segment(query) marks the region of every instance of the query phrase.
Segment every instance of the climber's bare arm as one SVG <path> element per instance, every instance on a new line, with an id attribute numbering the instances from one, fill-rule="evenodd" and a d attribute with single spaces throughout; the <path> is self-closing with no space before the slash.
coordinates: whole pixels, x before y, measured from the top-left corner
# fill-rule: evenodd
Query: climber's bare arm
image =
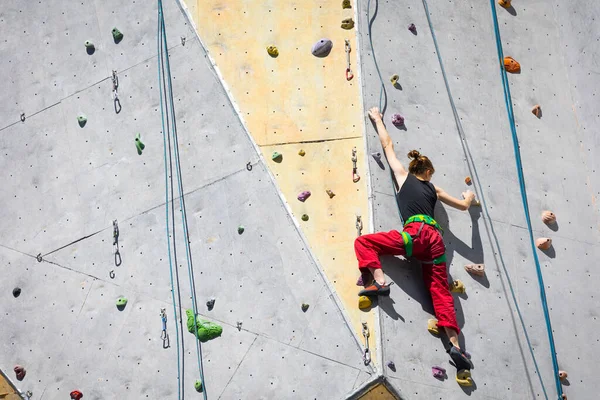
<path id="1" fill-rule="evenodd" d="M 473 202 L 475 198 L 475 194 L 470 191 L 466 191 L 462 193 L 463 198 L 462 200 L 454 197 L 445 192 L 441 187 L 435 186 L 438 198 L 441 202 L 459 210 L 468 210 Z"/>
<path id="2" fill-rule="evenodd" d="M 376 129 L 378 134 L 388 162 L 394 174 L 399 185 L 401 186 L 408 173 L 402 164 L 397 158 L 393 146 L 393 142 L 388 133 L 382 119 L 382 115 L 377 107 L 374 107 L 369 110 L 369 116 L 376 126 Z"/>

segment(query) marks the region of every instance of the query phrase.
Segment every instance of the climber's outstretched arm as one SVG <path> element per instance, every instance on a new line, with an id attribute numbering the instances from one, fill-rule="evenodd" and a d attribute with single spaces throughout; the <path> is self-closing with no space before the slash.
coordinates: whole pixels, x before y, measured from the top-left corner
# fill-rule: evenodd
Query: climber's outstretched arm
<path id="1" fill-rule="evenodd" d="M 395 176 L 398 183 L 403 182 L 408 173 L 402 164 L 397 158 L 393 146 L 393 142 L 388 133 L 382 119 L 382 116 L 377 107 L 374 107 L 369 110 L 369 116 L 374 123 L 388 162 Z"/>
<path id="2" fill-rule="evenodd" d="M 454 208 L 461 210 L 468 210 L 472 204 L 475 198 L 475 194 L 468 190 L 462 193 L 463 199 L 461 200 L 452 196 L 445 192 L 441 187 L 435 186 L 438 198 L 442 202 Z"/>

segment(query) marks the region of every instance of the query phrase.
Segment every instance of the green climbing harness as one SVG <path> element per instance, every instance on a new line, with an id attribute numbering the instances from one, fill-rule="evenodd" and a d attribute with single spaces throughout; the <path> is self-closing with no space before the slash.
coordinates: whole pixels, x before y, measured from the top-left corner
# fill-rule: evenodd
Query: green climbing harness
<path id="1" fill-rule="evenodd" d="M 413 247 L 413 243 L 412 238 L 407 232 L 403 231 L 401 233 L 403 239 L 406 255 L 406 257 L 411 257 L 412 255 Z"/>
<path id="2" fill-rule="evenodd" d="M 439 224 L 431 216 L 418 214 L 410 217 L 403 226 L 405 227 L 411 223 L 417 222 L 421 222 L 422 224 L 415 236 L 416 238 L 420 234 L 424 224 L 426 224 L 435 227 L 442 235 L 443 230 Z M 401 233 L 403 239 L 406 255 L 406 257 L 411 257 L 413 252 L 413 238 L 407 232 L 403 231 Z M 428 264 L 433 263 L 434 265 L 438 265 L 446 262 L 446 255 L 444 254 L 434 259 L 430 262 L 422 261 Z"/>
<path id="3" fill-rule="evenodd" d="M 443 230 L 439 224 L 431 217 L 427 215 L 418 214 L 413 216 L 412 216 L 405 222 L 404 227 L 405 227 L 409 224 L 415 222 L 422 222 L 426 224 L 434 227 L 442 234 L 443 234 Z"/>

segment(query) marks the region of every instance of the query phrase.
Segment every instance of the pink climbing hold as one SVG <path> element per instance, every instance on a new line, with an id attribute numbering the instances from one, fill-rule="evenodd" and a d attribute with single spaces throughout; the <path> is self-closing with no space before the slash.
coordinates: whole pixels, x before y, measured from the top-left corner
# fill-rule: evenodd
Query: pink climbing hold
<path id="1" fill-rule="evenodd" d="M 392 115 L 392 123 L 396 126 L 404 126 L 404 117 L 400 116 L 402 115 L 396 113 Z"/>
<path id="2" fill-rule="evenodd" d="M 408 30 L 412 32 L 413 34 L 417 34 L 416 33 L 417 30 L 415 25 L 416 24 L 412 23 L 408 26 Z"/>
<path id="3" fill-rule="evenodd" d="M 433 366 L 432 369 L 432 373 L 433 377 L 440 379 L 445 377 L 446 371 L 444 368 L 437 366 Z"/>
<path id="4" fill-rule="evenodd" d="M 311 196 L 311 192 L 309 191 L 304 191 L 300 193 L 297 198 L 298 198 L 299 201 L 304 202 Z"/>
<path id="5" fill-rule="evenodd" d="M 26 374 L 26 372 L 25 368 L 19 365 L 17 365 L 14 367 L 14 371 L 16 375 L 16 379 L 21 382 L 24 378 Z"/>

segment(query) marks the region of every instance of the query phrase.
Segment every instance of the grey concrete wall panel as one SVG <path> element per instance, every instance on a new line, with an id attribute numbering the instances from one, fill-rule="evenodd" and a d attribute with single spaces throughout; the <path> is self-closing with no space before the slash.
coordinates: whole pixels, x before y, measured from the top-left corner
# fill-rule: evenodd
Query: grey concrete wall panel
<path id="1" fill-rule="evenodd" d="M 538 253 L 543 272 L 560 368 L 578 376 L 563 391 L 571 397 L 593 398 L 590 367 L 600 352 L 593 332 L 598 324 L 592 298 L 599 279 L 592 266 L 598 254 L 598 181 L 593 160 L 597 145 L 593 125 L 599 119 L 592 100 L 600 85 L 593 72 L 594 58 L 597 53 L 597 26 L 592 24 L 600 9 L 593 3 L 582 1 L 558 4 L 536 1 L 526 4 L 514 3 L 516 16 L 498 7 L 504 52 L 521 62 L 523 73 L 509 76 L 535 237 L 550 236 L 555 242 L 552 251 Z M 505 261 L 550 399 L 556 397 L 549 346 L 539 294 L 538 282 L 525 222 L 499 71 L 489 2 L 448 2 L 428 2 L 451 90 L 481 184 L 491 220 L 473 210 L 468 214 L 438 207 L 435 214 L 445 228 L 450 275 L 466 284 L 467 296 L 455 296 L 458 320 L 464 331 L 464 344 L 473 357 L 476 389 L 470 394 L 472 398 L 496 398 L 504 396 L 523 398 L 543 397 L 499 257 Z M 373 43 L 388 95 L 385 120 L 401 160 L 413 147 L 430 156 L 437 170 L 434 182 L 456 196 L 467 188 L 462 180 L 469 174 L 421 0 L 398 3 L 371 1 L 371 15 L 379 5 L 373 27 Z M 441 363 L 453 374 L 455 369 L 447 364 L 440 341 L 428 335 L 425 324 L 433 309 L 422 283 L 418 263 L 386 258 L 383 265 L 390 279 L 396 282 L 391 297 L 380 302 L 384 364 L 389 360 L 395 361 L 396 373 L 386 368 L 385 373 L 405 398 L 464 398 L 464 394 L 452 378 L 441 383 L 431 377 L 430 366 Z M 400 228 L 389 172 L 371 159 L 375 231 Z M 380 85 L 372 59 L 368 35 L 367 3 L 361 4 L 359 25 L 362 55 L 364 105 L 366 109 L 378 103 Z M 469 262 L 486 262 L 487 279 L 473 279 L 462 267 Z M 557 213 L 559 220 L 558 229 L 545 226 L 538 215 L 547 208 Z M 373 126 L 367 121 L 368 152 L 382 151 Z M 395 111 L 406 117 L 406 130 L 397 130 L 389 120 Z M 543 117 L 538 120 L 530 111 L 534 104 L 542 105 Z M 399 73 L 402 89 L 393 88 L 388 78 Z M 417 24 L 417 36 L 406 30 L 409 23 Z"/>
<path id="2" fill-rule="evenodd" d="M 4 277 L 0 300 L 5 305 L 1 357 L 4 371 L 19 363 L 29 371 L 22 386 L 40 399 L 63 399 L 71 390 L 80 389 L 88 399 L 125 398 L 177 399 L 177 369 L 175 323 L 172 312 L 165 225 L 165 205 L 162 137 L 157 79 L 155 2 L 84 2 L 71 5 L 56 2 L 12 3 L 1 11 L 0 22 L 5 39 L 0 45 L 1 65 L 10 75 L 10 83 L 3 93 L 0 138 L 2 181 L 1 271 Z M 340 398 L 373 377 L 373 370 L 363 365 L 360 347 L 279 196 L 275 186 L 238 119 L 198 40 L 175 2 L 165 2 L 186 203 L 200 314 L 223 325 L 223 336 L 202 346 L 209 398 Z M 174 205 L 182 307 L 192 306 L 178 200 Z M 195 396 L 193 381 L 198 378 L 193 336 L 184 330 L 186 397 Z M 119 220 L 121 265 L 115 266 L 111 222 Z M 113 111 L 111 70 L 118 70 L 121 113 Z M 162 349 L 160 309 L 166 307 L 171 348 Z M 133 139 L 139 131 L 146 146 L 142 156 L 137 155 Z M 130 301 L 123 312 L 116 310 L 115 299 L 122 294 Z M 124 33 L 123 41 L 115 45 L 110 31 L 114 25 Z M 82 43 L 89 38 L 96 43 L 96 52 L 88 56 Z M 82 129 L 76 121 L 78 113 L 87 114 L 88 122 Z M 214 296 L 216 301 L 213 311 L 206 310 L 205 301 Z M 21 297 L 13 298 L 11 292 L 14 286 L 23 287 Z M 17 34 L 22 26 L 28 32 L 22 40 Z M 302 302 L 311 305 L 305 314 L 301 309 Z M 246 226 L 242 236 L 236 231 L 239 225 Z M 20 112 L 26 112 L 25 122 L 19 121 Z M 183 46 L 179 37 L 188 37 Z"/>

